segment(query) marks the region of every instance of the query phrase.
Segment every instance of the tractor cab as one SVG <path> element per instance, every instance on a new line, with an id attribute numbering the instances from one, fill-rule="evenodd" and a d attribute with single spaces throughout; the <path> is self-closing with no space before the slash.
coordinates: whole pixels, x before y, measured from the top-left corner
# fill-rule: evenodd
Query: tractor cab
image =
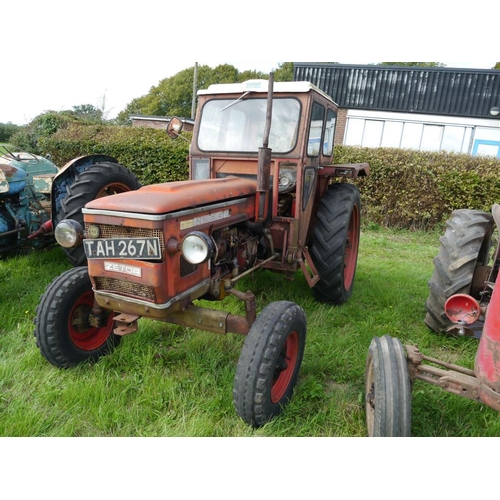
<path id="1" fill-rule="evenodd" d="M 207 89 L 198 91 L 198 108 L 189 157 L 189 174 L 191 180 L 205 180 L 235 176 L 254 181 L 257 193 L 255 220 L 266 226 L 272 236 L 272 242 L 275 249 L 283 250 L 288 233 L 294 235 L 289 241 L 288 256 L 285 260 L 299 262 L 302 258 L 297 259 L 310 240 L 315 207 L 327 189 L 332 177 L 352 178 L 369 174 L 368 164 L 333 165 L 334 138 L 338 107 L 331 97 L 309 82 L 274 82 L 271 87 L 268 80 L 250 80 L 242 83 L 210 85 Z M 180 133 L 182 122 L 173 118 L 167 131 L 173 138 Z M 283 267 L 275 263 L 269 263 L 268 267 Z M 314 285 L 314 277 L 310 284 Z"/>

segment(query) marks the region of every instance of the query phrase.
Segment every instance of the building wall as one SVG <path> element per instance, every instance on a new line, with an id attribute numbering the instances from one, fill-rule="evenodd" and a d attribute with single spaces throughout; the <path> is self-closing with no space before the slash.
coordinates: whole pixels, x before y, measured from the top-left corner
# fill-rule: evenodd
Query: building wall
<path id="1" fill-rule="evenodd" d="M 500 106 L 500 71 L 451 68 L 432 68 L 371 65 L 343 65 L 331 63 L 294 63 L 294 80 L 308 80 L 330 95 L 339 106 L 335 143 L 368 147 L 395 147 L 434 151 L 451 151 L 479 155 L 500 156 L 500 117 L 495 114 Z"/>
<path id="2" fill-rule="evenodd" d="M 166 129 L 170 119 L 161 117 L 132 117 L 132 126 L 135 127 L 140 127 L 138 126 L 160 129 Z M 187 121 L 183 121 L 184 125 L 183 130 L 191 132 L 193 129 L 193 124 Z"/>
<path id="3" fill-rule="evenodd" d="M 153 119 L 132 119 L 132 126 L 135 127 L 140 127 L 138 126 L 153 128 L 161 129 L 165 129 L 167 126 L 168 122 L 163 120 L 162 121 Z"/>

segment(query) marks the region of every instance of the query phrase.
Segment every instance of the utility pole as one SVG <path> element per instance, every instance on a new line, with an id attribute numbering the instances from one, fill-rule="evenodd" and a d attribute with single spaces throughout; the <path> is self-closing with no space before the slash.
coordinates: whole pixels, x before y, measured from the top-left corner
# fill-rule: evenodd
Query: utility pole
<path id="1" fill-rule="evenodd" d="M 198 64 L 199 63 L 195 62 L 194 70 L 193 87 L 192 105 L 191 114 L 191 119 L 195 118 L 196 101 L 197 85 L 197 74 Z"/>

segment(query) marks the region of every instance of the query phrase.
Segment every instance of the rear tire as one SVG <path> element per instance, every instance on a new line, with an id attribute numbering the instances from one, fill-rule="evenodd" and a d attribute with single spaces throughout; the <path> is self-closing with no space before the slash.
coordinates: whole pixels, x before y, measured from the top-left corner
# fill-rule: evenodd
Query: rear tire
<path id="1" fill-rule="evenodd" d="M 321 280 L 313 287 L 313 294 L 318 301 L 339 305 L 347 301 L 352 293 L 358 254 L 360 234 L 360 196 L 357 186 L 345 183 L 331 185 L 320 200 L 317 216 L 312 239 L 311 257 Z"/>
<path id="2" fill-rule="evenodd" d="M 482 211 L 463 209 L 452 212 L 450 219 L 446 223 L 445 235 L 440 238 L 440 247 L 438 255 L 434 259 L 434 272 L 428 283 L 429 295 L 426 304 L 427 313 L 425 319 L 425 323 L 429 328 L 437 333 L 445 332 L 453 325 L 443 310 L 446 300 L 453 295 L 458 293 L 471 295 L 476 299 L 480 301 L 479 291 L 481 287 L 471 285 L 476 282 L 481 283 L 486 277 L 493 227 L 493 219 L 491 214 Z M 485 278 L 478 278 L 481 274 Z"/>
<path id="3" fill-rule="evenodd" d="M 54 228 L 62 219 L 72 219 L 78 222 L 83 226 L 83 219 L 82 208 L 89 202 L 101 197 L 139 189 L 141 186 L 136 176 L 125 167 L 116 163 L 105 162 L 92 165 L 88 169 L 77 175 L 72 185 L 67 188 L 67 195 L 61 202 L 61 208 L 55 219 L 55 223 Z M 75 248 L 64 248 L 68 258 L 73 266 L 79 266 L 86 265 L 86 257 L 84 251 L 83 244 Z"/>
<path id="4" fill-rule="evenodd" d="M 409 437 L 411 433 L 411 386 L 405 350 L 399 340 L 386 335 L 380 338 L 374 337 L 370 345 L 367 357 L 365 373 L 365 407 L 368 437 Z"/>
<path id="5" fill-rule="evenodd" d="M 306 318 L 303 309 L 293 302 L 279 301 L 270 304 L 263 309 L 254 322 L 245 340 L 238 363 L 234 382 L 233 395 L 236 411 L 243 420 L 254 427 L 260 427 L 280 413 L 290 400 L 297 380 L 304 351 L 306 335 Z"/>
<path id="6" fill-rule="evenodd" d="M 52 364 L 61 368 L 66 368 L 87 361 L 95 361 L 112 350 L 120 342 L 121 338 L 113 333 L 114 325 L 114 313 L 110 312 L 102 318 L 102 327 L 93 327 L 88 324 L 88 317 L 94 303 L 94 297 L 87 267 L 78 267 L 65 272 L 51 282 L 46 289 L 36 310 L 35 325 L 35 336 L 37 345 L 42 355 Z"/>

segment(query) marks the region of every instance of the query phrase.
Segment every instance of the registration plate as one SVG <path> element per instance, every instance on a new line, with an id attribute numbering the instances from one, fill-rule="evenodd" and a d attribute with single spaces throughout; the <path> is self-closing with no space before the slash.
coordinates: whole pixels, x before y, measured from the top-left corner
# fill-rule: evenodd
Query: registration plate
<path id="1" fill-rule="evenodd" d="M 83 242 L 86 256 L 90 259 L 132 259 L 153 260 L 161 258 L 160 242 L 158 237 L 149 237 L 145 238 L 121 238 L 99 239 L 84 239 Z"/>

